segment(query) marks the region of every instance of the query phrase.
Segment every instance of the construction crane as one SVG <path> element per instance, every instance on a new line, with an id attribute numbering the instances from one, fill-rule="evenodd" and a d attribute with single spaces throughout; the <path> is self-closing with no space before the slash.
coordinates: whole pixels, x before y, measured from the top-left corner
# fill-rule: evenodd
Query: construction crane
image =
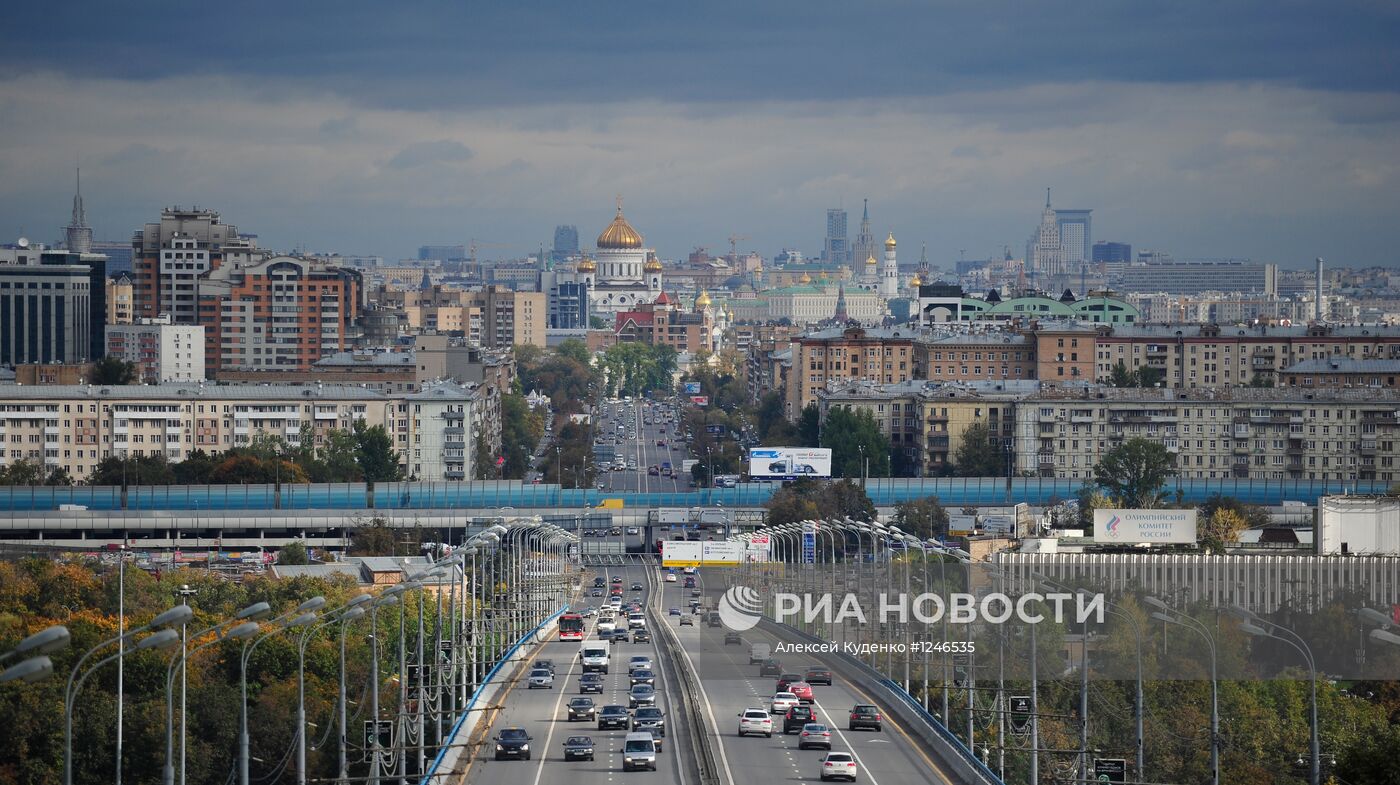
<path id="1" fill-rule="evenodd" d="M 737 242 L 748 239 L 748 237 L 743 235 L 732 235 L 728 236 L 728 240 L 731 245 L 731 254 L 730 256 L 731 264 L 738 264 L 737 249 Z"/>

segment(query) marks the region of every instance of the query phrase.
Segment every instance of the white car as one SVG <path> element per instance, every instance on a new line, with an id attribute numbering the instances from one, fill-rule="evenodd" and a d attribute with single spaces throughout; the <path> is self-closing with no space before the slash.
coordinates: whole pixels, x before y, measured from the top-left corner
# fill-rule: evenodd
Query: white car
<path id="1" fill-rule="evenodd" d="M 771 737 L 773 732 L 773 721 L 770 713 L 761 708 L 748 708 L 739 714 L 740 721 L 737 734 L 741 737 L 752 734 L 761 734 L 767 737 Z"/>
<path id="2" fill-rule="evenodd" d="M 626 530 L 626 534 L 631 535 L 638 535 L 640 532 L 638 527 L 628 527 Z"/>
<path id="3" fill-rule="evenodd" d="M 600 636 L 605 633 L 610 634 L 615 630 L 616 624 L 612 617 L 604 617 L 599 620 L 596 627 L 597 631 Z"/>
<path id="4" fill-rule="evenodd" d="M 628 616 L 628 628 L 633 629 L 644 628 L 646 624 L 645 616 L 641 614 L 633 614 Z"/>
<path id="5" fill-rule="evenodd" d="M 858 768 L 853 754 L 848 752 L 830 752 L 824 758 L 821 765 L 820 779 L 825 782 L 834 779 L 848 779 L 852 782 L 856 781 Z"/>
<path id="6" fill-rule="evenodd" d="M 667 573 L 665 577 L 665 582 L 677 582 L 677 576 L 673 573 Z"/>
<path id="7" fill-rule="evenodd" d="M 529 673 L 528 680 L 528 689 L 543 688 L 552 688 L 554 684 L 554 675 L 548 668 L 536 668 Z"/>
<path id="8" fill-rule="evenodd" d="M 629 674 L 634 671 L 639 670 L 653 670 L 653 665 L 652 660 L 649 656 L 643 655 L 636 655 L 630 658 L 628 665 Z"/>
<path id="9" fill-rule="evenodd" d="M 798 698 L 794 693 L 785 691 L 775 693 L 770 700 L 770 713 L 775 714 L 782 714 L 786 713 L 788 709 L 798 706 L 800 702 Z"/>

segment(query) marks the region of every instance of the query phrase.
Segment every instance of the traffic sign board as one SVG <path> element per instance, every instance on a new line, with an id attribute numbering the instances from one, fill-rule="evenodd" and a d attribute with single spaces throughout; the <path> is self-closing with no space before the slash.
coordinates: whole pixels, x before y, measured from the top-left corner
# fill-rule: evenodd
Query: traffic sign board
<path id="1" fill-rule="evenodd" d="M 1093 769 L 1094 781 L 1102 783 L 1127 783 L 1127 759 L 1095 759 Z"/>

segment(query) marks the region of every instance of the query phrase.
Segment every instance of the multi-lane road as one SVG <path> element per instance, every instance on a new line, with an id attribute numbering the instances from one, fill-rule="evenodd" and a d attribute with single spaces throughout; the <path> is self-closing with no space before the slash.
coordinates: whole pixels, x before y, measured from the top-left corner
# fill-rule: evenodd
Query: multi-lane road
<path id="1" fill-rule="evenodd" d="M 602 696 L 592 695 L 597 706 L 627 703 L 627 659 L 636 654 L 650 654 L 659 668 L 658 703 L 668 714 L 666 743 L 657 773 L 623 774 L 621 764 L 622 730 L 598 731 L 594 723 L 567 722 L 567 700 L 579 694 L 579 643 L 552 641 L 541 645 L 532 657 L 552 659 L 558 671 L 554 689 L 526 689 L 524 678 L 528 665 L 491 716 L 485 744 L 472 752 L 468 783 L 525 783 L 529 785 L 605 785 L 629 776 L 645 777 L 648 782 L 688 785 L 696 780 L 689 768 L 684 725 L 688 712 L 679 710 L 678 676 L 662 665 L 669 660 L 657 647 L 668 645 L 666 636 L 654 633 L 652 644 L 619 643 L 611 646 L 611 666 Z M 701 686 L 708 735 L 716 750 L 722 778 L 728 784 L 818 781 L 822 750 L 797 750 L 797 736 L 781 734 L 781 715 L 774 715 L 774 736 L 737 736 L 738 716 L 746 707 L 767 707 L 777 679 L 759 676 L 759 666 L 748 664 L 751 643 L 778 643 L 772 635 L 755 629 L 742 633 L 743 643 L 725 645 L 725 628 L 707 626 L 702 618 L 684 627 L 668 609 L 687 611 L 691 593 L 682 582 L 666 583 L 656 566 L 607 567 L 586 575 L 575 607 L 598 606 L 605 598 L 587 596 L 594 575 L 623 577 L 625 599 L 639 594 L 629 590 L 634 580 L 646 587 L 644 604 L 655 608 L 648 625 L 669 624 L 678 634 L 683 664 L 694 671 Z M 954 782 L 886 712 L 883 731 L 848 731 L 846 721 L 853 704 L 876 703 L 861 687 L 844 682 L 838 674 L 832 685 L 814 687 L 814 712 L 833 729 L 833 749 L 853 752 L 860 763 L 860 781 L 883 785 Z M 521 726 L 533 734 L 531 761 L 493 761 L 493 738 L 501 727 Z M 563 741 L 570 735 L 591 735 L 597 754 L 594 762 L 563 762 Z M 786 671 L 803 672 L 810 665 L 825 665 L 813 656 L 777 655 Z M 718 593 L 703 588 L 706 577 L 717 587 L 724 577 L 716 568 L 699 577 L 708 605 Z M 595 640 L 592 618 L 588 620 L 587 640 Z"/>
<path id="2" fill-rule="evenodd" d="M 596 484 L 601 484 L 602 491 L 635 492 L 682 492 L 690 490 L 690 477 L 682 474 L 680 468 L 688 454 L 683 435 L 676 432 L 680 425 L 679 408 L 660 402 L 636 401 L 630 402 L 604 403 L 600 408 L 600 416 L 595 424 L 595 439 L 602 439 L 613 446 L 617 456 L 630 468 L 614 471 L 599 463 Z M 659 467 L 668 462 L 672 465 L 674 477 L 648 475 L 650 465 Z"/>

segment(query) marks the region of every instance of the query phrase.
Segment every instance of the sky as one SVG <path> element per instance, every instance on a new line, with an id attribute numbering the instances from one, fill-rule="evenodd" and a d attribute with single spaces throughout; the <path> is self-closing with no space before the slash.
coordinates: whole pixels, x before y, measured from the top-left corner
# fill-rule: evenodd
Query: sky
<path id="1" fill-rule="evenodd" d="M 56 241 L 67 219 L 78 164 L 90 223 L 100 239 L 124 240 L 167 205 L 209 207 L 268 247 L 410 258 L 419 245 L 478 242 L 482 258 L 512 257 L 550 246 L 556 224 L 576 224 L 585 246 L 606 226 L 621 195 L 628 218 L 664 259 L 682 258 L 698 245 L 720 254 L 738 234 L 740 250 L 820 252 L 827 208 L 845 206 L 855 235 L 862 199 L 869 198 L 874 234 L 895 233 L 906 261 L 925 245 L 934 264 L 1024 250 L 1050 186 L 1055 207 L 1093 209 L 1093 236 L 1186 257 L 1246 257 L 1300 268 L 1319 255 L 1336 265 L 1400 265 L 1400 4 L 1379 0 L 1318 2 L 1081 0 L 1077 2 L 861 0 L 510 3 L 252 2 L 194 7 L 151 2 L 34 2 L 7 8 L 7 45 L 0 49 L 0 240 Z"/>

